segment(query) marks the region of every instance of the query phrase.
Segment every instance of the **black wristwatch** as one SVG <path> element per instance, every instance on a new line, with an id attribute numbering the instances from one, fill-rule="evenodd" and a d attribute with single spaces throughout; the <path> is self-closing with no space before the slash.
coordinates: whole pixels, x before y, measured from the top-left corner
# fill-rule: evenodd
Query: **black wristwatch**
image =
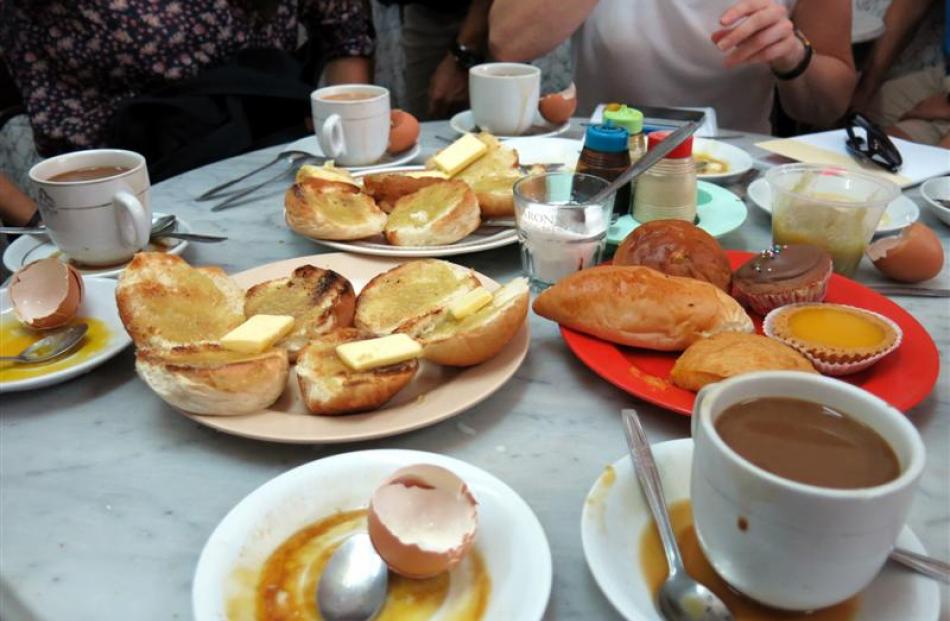
<path id="1" fill-rule="evenodd" d="M 474 66 L 485 62 L 485 56 L 475 49 L 466 46 L 456 41 L 454 42 L 449 51 L 461 68 L 468 70 Z"/>
<path id="2" fill-rule="evenodd" d="M 811 43 L 800 29 L 796 27 L 794 30 L 794 34 L 802 43 L 804 47 L 805 53 L 804 57 L 796 67 L 787 72 L 778 72 L 773 70 L 773 73 L 777 79 L 784 81 L 795 79 L 804 73 L 810 64 L 813 56 L 813 48 Z"/>

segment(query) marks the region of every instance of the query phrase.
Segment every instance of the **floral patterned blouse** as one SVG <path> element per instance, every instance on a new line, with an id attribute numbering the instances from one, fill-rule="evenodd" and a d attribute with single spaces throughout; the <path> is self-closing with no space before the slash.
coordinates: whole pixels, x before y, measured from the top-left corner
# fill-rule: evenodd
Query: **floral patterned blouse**
<path id="1" fill-rule="evenodd" d="M 326 59 L 372 54 L 373 34 L 369 11 L 362 0 L 280 0 L 272 17 L 265 19 L 250 12 L 233 0 L 0 0 L 0 49 L 22 95 L 39 153 L 46 155 L 103 145 L 107 123 L 121 102 L 172 81 L 188 78 L 246 48 L 267 47 L 291 51 L 297 48 L 299 24 L 321 43 Z"/>

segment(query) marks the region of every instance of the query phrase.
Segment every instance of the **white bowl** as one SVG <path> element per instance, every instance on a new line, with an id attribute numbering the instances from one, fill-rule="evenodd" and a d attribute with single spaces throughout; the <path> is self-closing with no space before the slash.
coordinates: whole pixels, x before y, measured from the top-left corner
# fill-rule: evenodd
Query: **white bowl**
<path id="1" fill-rule="evenodd" d="M 921 186 L 921 193 L 928 205 L 931 211 L 945 224 L 950 226 L 950 207 L 942 206 L 936 199 L 950 200 L 950 176 L 931 178 Z"/>

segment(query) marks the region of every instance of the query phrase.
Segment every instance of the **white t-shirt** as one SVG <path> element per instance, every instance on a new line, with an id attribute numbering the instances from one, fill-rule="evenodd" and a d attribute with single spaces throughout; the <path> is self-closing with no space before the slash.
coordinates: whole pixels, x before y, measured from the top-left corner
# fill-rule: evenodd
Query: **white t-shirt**
<path id="1" fill-rule="evenodd" d="M 714 107 L 720 127 L 770 134 L 770 117 L 775 79 L 767 64 L 743 65 L 729 70 L 722 65 L 726 55 L 711 42 L 711 34 L 719 29 L 719 17 L 736 0 L 600 0 L 585 22 L 574 35 L 572 43 L 575 64 L 574 77 L 578 92 L 580 114 L 590 114 L 598 103 L 617 102 L 633 105 Z M 795 0 L 783 0 L 791 13 Z"/>

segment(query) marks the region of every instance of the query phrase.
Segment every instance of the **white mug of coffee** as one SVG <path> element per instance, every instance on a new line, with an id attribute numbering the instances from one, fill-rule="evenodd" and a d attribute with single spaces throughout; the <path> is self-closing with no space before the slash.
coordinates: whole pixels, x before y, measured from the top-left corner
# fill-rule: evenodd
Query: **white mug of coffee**
<path id="1" fill-rule="evenodd" d="M 388 89 L 378 86 L 358 84 L 348 84 L 321 88 L 311 93 L 311 108 L 315 133 L 324 155 L 343 166 L 363 166 L 375 163 L 384 155 L 388 144 L 390 125 L 390 95 Z"/>
<path id="2" fill-rule="evenodd" d="M 93 266 L 115 265 L 124 262 L 148 244 L 151 229 L 150 184 L 145 158 L 138 153 L 115 149 L 97 149 L 68 153 L 47 159 L 34 165 L 29 172 L 30 179 L 37 187 L 39 212 L 53 242 L 66 256 L 77 262 Z"/>
<path id="3" fill-rule="evenodd" d="M 522 134 L 528 130 L 535 121 L 539 102 L 541 72 L 539 68 L 528 64 L 499 62 L 480 64 L 469 69 L 469 87 L 472 113 L 475 124 L 481 129 L 498 135 L 511 136 Z"/>
<path id="4" fill-rule="evenodd" d="M 864 589 L 881 570 L 903 527 L 925 459 L 925 450 L 917 431 L 902 413 L 864 389 L 830 378 L 801 372 L 781 371 L 744 374 L 703 388 L 697 396 L 692 419 L 694 446 L 690 492 L 696 532 L 702 549 L 717 573 L 738 591 L 764 604 L 787 610 L 812 610 L 840 603 Z M 883 440 L 896 458 L 892 474 L 875 486 L 846 488 L 804 483 L 775 474 L 740 455 L 741 448 L 724 440 L 717 422 L 731 406 L 762 398 L 793 399 L 821 404 L 861 424 L 869 446 Z M 801 440 L 792 446 L 791 465 L 806 463 L 813 467 L 810 477 L 820 477 L 844 464 L 820 465 L 817 459 L 803 456 Z M 756 449 L 775 457 L 774 446 L 766 446 L 760 435 Z M 880 460 L 861 460 L 847 465 L 880 464 Z M 787 442 L 788 432 L 775 441 Z"/>

